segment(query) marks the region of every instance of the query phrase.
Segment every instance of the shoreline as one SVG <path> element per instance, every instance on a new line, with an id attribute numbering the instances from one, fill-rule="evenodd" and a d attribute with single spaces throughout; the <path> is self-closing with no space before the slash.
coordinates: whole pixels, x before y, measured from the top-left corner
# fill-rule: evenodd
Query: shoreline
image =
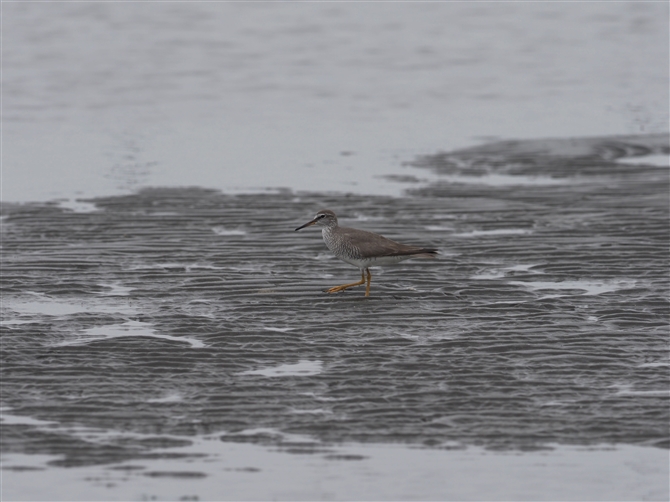
<path id="1" fill-rule="evenodd" d="M 191 445 L 153 450 L 154 460 L 130 461 L 105 465 L 50 467 L 49 462 L 57 461 L 58 457 L 39 455 L 5 455 L 3 471 L 3 500 L 90 500 L 328 500 L 612 500 L 668 500 L 668 466 L 667 450 L 627 445 L 596 445 L 588 447 L 549 444 L 547 449 L 529 452 L 489 451 L 476 447 L 451 446 L 446 449 L 401 445 L 296 443 L 290 448 L 275 448 L 254 444 L 221 442 L 217 437 L 187 438 Z"/>

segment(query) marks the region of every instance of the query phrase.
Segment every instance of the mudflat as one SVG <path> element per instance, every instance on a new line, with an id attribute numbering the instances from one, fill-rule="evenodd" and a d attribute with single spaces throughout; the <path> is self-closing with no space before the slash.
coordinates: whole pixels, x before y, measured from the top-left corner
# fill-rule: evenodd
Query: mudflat
<path id="1" fill-rule="evenodd" d="M 551 444 L 623 443 L 668 448 L 668 314 L 669 172 L 667 166 L 619 164 L 618 158 L 668 152 L 667 135 L 656 135 L 527 145 L 498 144 L 422 158 L 415 163 L 443 177 L 400 198 L 281 191 L 267 194 L 231 195 L 199 188 L 148 189 L 126 196 L 90 199 L 74 208 L 57 203 L 3 205 L 2 399 L 5 412 L 34 421 L 3 422 L 2 452 L 61 455 L 53 465 L 88 465 L 150 458 L 152 451 L 201 434 L 220 434 L 223 441 L 292 446 L 283 434 L 297 434 L 332 444 L 346 441 L 409 444 L 437 448 L 456 443 L 493 449 L 536 450 Z M 323 289 L 359 278 L 356 269 L 331 257 L 318 231 L 292 232 L 321 208 L 335 209 L 343 224 L 376 232 L 398 241 L 439 248 L 438 260 L 407 262 L 377 270 L 370 298 L 359 287 L 328 296 Z M 72 432 L 73 426 L 110 431 L 109 439 L 90 441 Z M 131 431 L 142 438 L 114 436 Z"/>

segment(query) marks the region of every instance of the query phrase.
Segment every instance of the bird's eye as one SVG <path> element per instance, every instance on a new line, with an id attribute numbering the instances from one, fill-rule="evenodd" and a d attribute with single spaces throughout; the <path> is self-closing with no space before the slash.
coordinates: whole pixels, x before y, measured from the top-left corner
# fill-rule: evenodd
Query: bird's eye
<path id="1" fill-rule="evenodd" d="M 325 215 L 325 214 L 321 214 L 316 217 L 320 219 L 326 216 Z"/>

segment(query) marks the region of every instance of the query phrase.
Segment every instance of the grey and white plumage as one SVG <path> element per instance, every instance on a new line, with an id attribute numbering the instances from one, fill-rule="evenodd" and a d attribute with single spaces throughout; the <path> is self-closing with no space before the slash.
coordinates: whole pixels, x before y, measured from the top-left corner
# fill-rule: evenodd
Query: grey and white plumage
<path id="1" fill-rule="evenodd" d="M 394 264 L 412 258 L 435 258 L 438 249 L 406 245 L 394 241 L 375 233 L 357 229 L 339 226 L 336 214 L 332 210 L 324 209 L 318 212 L 314 219 L 295 229 L 297 231 L 308 226 L 315 225 L 322 227 L 322 235 L 325 243 L 335 256 L 344 261 L 359 268 L 362 274 L 361 282 L 342 285 L 327 289 L 329 293 L 342 291 L 347 288 L 364 284 L 367 276 L 366 296 L 369 296 L 371 276 L 369 269 L 370 266 Z"/>

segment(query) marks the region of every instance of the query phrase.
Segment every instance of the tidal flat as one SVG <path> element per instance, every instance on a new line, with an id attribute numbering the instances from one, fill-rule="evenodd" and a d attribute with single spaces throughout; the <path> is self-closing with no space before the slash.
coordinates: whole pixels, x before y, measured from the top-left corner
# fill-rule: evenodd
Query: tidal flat
<path id="1" fill-rule="evenodd" d="M 425 499 L 667 500 L 669 425 L 668 299 L 669 167 L 619 160 L 668 153 L 668 135 L 531 142 L 507 142 L 416 159 L 415 168 L 432 170 L 438 180 L 409 188 L 404 198 L 288 191 L 231 195 L 197 187 L 145 189 L 129 195 L 31 204 L 4 204 L 2 226 L 2 410 L 3 500 Z M 371 297 L 358 287 L 330 296 L 322 290 L 358 278 L 358 270 L 331 257 L 318 231 L 292 231 L 321 208 L 335 209 L 343 224 L 377 232 L 400 241 L 439 248 L 440 258 L 374 269 Z"/>

